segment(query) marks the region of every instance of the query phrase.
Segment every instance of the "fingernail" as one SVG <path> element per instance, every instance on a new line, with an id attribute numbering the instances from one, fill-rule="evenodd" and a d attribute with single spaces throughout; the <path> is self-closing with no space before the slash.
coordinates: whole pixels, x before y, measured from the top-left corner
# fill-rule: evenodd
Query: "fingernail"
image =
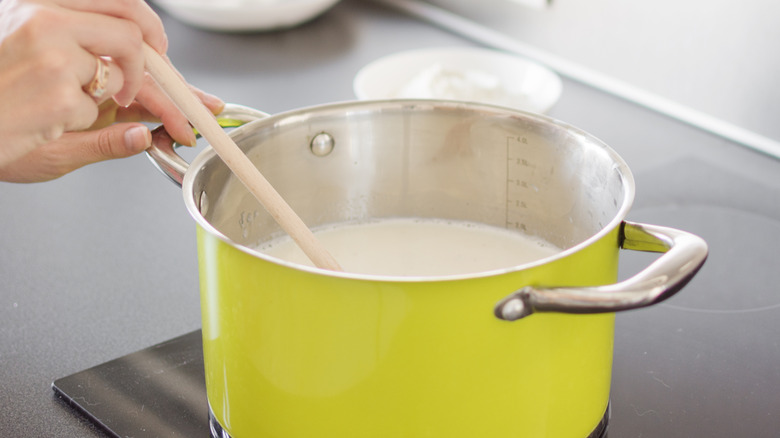
<path id="1" fill-rule="evenodd" d="M 193 147 L 197 145 L 197 138 L 195 134 L 191 129 L 189 132 L 188 130 L 188 142 L 184 144 L 187 146 Z"/>
<path id="2" fill-rule="evenodd" d="M 127 94 L 124 89 L 121 90 L 112 97 L 116 104 L 122 107 L 126 107 L 133 103 L 135 97 L 129 96 L 131 97 L 125 96 Z"/>
<path id="3" fill-rule="evenodd" d="M 151 133 L 146 127 L 140 126 L 135 126 L 125 131 L 124 136 L 126 149 L 135 152 L 147 149 L 151 144 Z"/>
<path id="4" fill-rule="evenodd" d="M 216 96 L 204 92 L 202 95 L 202 100 L 205 105 L 217 113 L 221 112 L 225 105 L 224 101 Z"/>

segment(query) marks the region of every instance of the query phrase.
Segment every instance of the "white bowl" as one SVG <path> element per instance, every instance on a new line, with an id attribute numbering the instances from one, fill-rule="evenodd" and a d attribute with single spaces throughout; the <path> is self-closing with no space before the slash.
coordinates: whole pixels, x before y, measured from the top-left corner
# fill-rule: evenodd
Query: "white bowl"
<path id="1" fill-rule="evenodd" d="M 549 69 L 538 64 L 504 52 L 479 48 L 453 47 L 414 50 L 390 55 L 379 59 L 362 68 L 355 77 L 353 84 L 354 93 L 358 99 L 389 99 L 412 98 L 455 100 L 493 104 L 532 112 L 543 113 L 549 110 L 559 98 L 562 91 L 561 77 Z"/>
<path id="2" fill-rule="evenodd" d="M 340 0 L 154 0 L 160 7 L 172 16 L 188 24 L 209 30 L 239 32 L 276 30 L 293 27 L 312 19 L 321 14 Z"/>

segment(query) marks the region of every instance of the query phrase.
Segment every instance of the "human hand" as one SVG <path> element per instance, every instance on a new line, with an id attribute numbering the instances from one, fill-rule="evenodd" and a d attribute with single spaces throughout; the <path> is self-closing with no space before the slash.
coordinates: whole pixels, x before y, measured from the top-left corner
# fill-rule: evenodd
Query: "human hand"
<path id="1" fill-rule="evenodd" d="M 28 182 L 52 179 L 91 162 L 133 155 L 149 146 L 149 130 L 137 121 L 162 121 L 174 139 L 184 144 L 193 144 L 195 138 L 187 120 L 144 71 L 142 45 L 144 41 L 162 54 L 167 48 L 167 40 L 159 18 L 143 0 L 3 0 L 0 4 L 0 180 Z M 83 90 L 97 74 L 98 56 L 107 61 L 108 72 L 102 96 L 92 96 Z M 224 104 L 218 99 L 200 92 L 201 100 L 216 114 Z"/>
<path id="2" fill-rule="evenodd" d="M 41 182 L 55 179 L 86 165 L 106 160 L 129 157 L 142 152 L 151 145 L 151 134 L 147 126 L 136 122 L 145 121 L 156 121 L 157 117 L 141 104 L 135 103 L 127 107 L 120 107 L 113 99 L 101 103 L 98 118 L 90 129 L 64 133 L 59 139 L 47 142 L 9 164 L 0 167 L 0 181 L 23 183 Z M 201 91 L 191 87 L 211 111 L 218 114 L 224 106 L 222 101 Z M 187 124 L 188 134 L 192 135 L 192 129 Z"/>

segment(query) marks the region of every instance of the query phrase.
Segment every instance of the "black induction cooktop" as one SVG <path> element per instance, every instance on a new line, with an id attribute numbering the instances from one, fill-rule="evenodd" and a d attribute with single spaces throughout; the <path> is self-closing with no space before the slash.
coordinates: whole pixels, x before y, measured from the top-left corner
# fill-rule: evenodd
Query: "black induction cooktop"
<path id="1" fill-rule="evenodd" d="M 209 437 L 208 408 L 204 377 L 201 330 L 192 332 L 54 381 L 53 389 L 60 397 L 110 435 L 116 437 L 150 438 L 173 437 Z"/>

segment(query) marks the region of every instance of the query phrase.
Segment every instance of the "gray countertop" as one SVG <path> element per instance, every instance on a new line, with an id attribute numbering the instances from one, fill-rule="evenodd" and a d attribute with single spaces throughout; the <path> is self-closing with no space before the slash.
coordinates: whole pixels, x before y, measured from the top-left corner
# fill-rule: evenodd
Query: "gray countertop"
<path id="1" fill-rule="evenodd" d="M 775 436 L 780 428 L 780 280 L 775 249 L 780 247 L 780 162 L 567 79 L 562 98 L 549 115 L 597 135 L 624 157 L 635 174 L 639 193 L 629 219 L 678 227 L 700 234 L 711 244 L 711 257 L 701 272 L 686 289 L 663 305 L 619 315 L 617 320 L 610 434 L 615 437 L 680 436 Z M 0 184 L 0 375 L 0 435 L 33 437 L 106 436 L 55 396 L 50 387 L 53 380 L 200 328 L 200 319 L 194 225 L 184 207 L 179 189 L 158 173 L 144 156 L 88 166 L 53 182 L 32 185 Z M 352 99 L 352 77 L 363 65 L 386 54 L 419 47 L 470 45 L 474 43 L 373 3 L 346 0 L 315 21 L 290 31 L 262 34 L 226 35 L 193 29 L 162 15 L 170 38 L 170 57 L 188 81 L 227 100 L 273 113 L 311 105 Z M 647 257 L 630 253 L 621 255 L 621 276 L 646 264 Z"/>

